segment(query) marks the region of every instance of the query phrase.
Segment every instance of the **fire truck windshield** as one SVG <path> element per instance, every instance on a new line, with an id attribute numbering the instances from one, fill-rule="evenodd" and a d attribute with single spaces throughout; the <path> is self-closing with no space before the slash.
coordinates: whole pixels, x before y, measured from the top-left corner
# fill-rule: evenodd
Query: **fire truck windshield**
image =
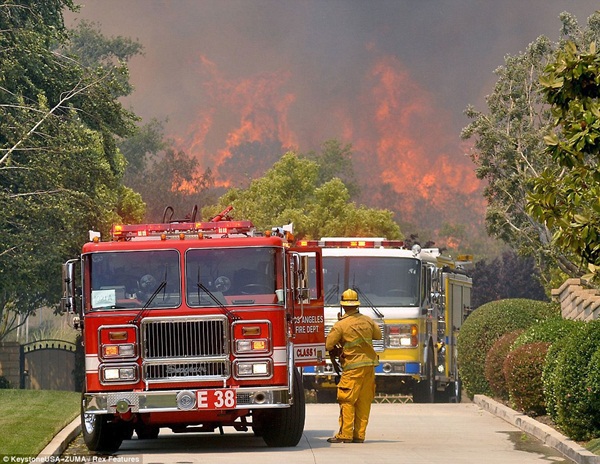
<path id="1" fill-rule="evenodd" d="M 132 251 L 91 253 L 84 256 L 84 261 L 86 272 L 91 282 L 91 294 L 86 296 L 86 308 L 93 310 L 141 308 L 149 302 L 148 309 L 163 307 L 178 307 L 181 303 L 181 281 L 178 252 L 174 250 L 159 250 L 157 251 Z M 161 289 L 150 302 L 151 295 Z"/>
<path id="2" fill-rule="evenodd" d="M 372 306 L 380 307 L 419 306 L 420 266 L 418 260 L 410 258 L 386 257 L 365 257 L 348 256 L 344 257 L 323 257 L 324 277 L 324 286 L 326 294 L 325 304 L 331 306 L 338 306 L 343 291 L 347 288 L 355 288 Z M 362 306 L 368 306 L 366 301 L 362 301 Z"/>
<path id="3" fill-rule="evenodd" d="M 214 248 L 191 249 L 186 252 L 186 294 L 187 304 L 192 307 L 205 306 L 267 304 L 282 302 L 277 293 L 282 295 L 283 287 L 283 281 L 281 268 L 283 264 L 282 250 L 271 247 L 242 247 L 238 248 Z"/>

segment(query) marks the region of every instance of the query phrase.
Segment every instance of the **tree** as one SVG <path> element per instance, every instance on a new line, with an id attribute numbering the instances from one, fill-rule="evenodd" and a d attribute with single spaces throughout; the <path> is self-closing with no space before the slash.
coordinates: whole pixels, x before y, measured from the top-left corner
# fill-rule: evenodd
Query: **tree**
<path id="1" fill-rule="evenodd" d="M 214 183 L 211 170 L 207 168 L 202 172 L 198 160 L 182 151 L 178 151 L 172 146 L 172 142 L 165 138 L 163 124 L 158 121 L 154 120 L 149 123 L 138 128 L 135 134 L 121 142 L 120 147 L 128 162 L 125 172 L 124 183 L 140 194 L 147 206 L 145 219 L 149 222 L 162 222 L 166 206 L 170 206 L 175 210 L 176 218 L 183 218 L 185 213 L 190 213 L 195 206 L 202 207 L 211 202 L 212 194 L 210 190 Z"/>
<path id="2" fill-rule="evenodd" d="M 532 192 L 533 180 L 556 163 L 545 152 L 544 137 L 552 127 L 552 114 L 541 93 L 540 78 L 547 62 L 553 55 L 556 49 L 562 49 L 569 37 L 578 42 L 587 42 L 600 31 L 600 14 L 596 13 L 588 19 L 588 30 L 582 31 L 573 17 L 565 12 L 560 17 L 562 24 L 561 39 L 557 44 L 542 36 L 529 45 L 524 53 L 506 58 L 505 65 L 497 69 L 498 80 L 493 92 L 487 99 L 488 113 L 477 112 L 471 107 L 467 108 L 466 115 L 473 120 L 461 133 L 464 139 L 476 138 L 472 155 L 478 178 L 488 181 L 484 194 L 487 201 L 486 222 L 488 233 L 502 240 L 523 255 L 535 256 L 537 265 L 544 268 L 552 264 L 558 265 L 568 276 L 581 276 L 578 259 L 572 252 L 557 246 L 557 242 L 552 239 L 556 230 L 555 223 L 546 222 L 528 208 L 528 195 Z"/>
<path id="3" fill-rule="evenodd" d="M 581 257 L 584 265 L 589 264 L 593 275 L 598 278 L 600 267 L 600 144 L 600 56 L 593 41 L 586 51 L 573 42 L 568 42 L 557 54 L 556 59 L 549 63 L 540 79 L 544 95 L 551 105 L 556 131 L 546 136 L 547 154 L 553 162 L 533 183 L 533 188 L 529 198 L 529 210 L 533 216 L 554 228 L 553 244 L 566 252 L 572 252 Z"/>
<path id="4" fill-rule="evenodd" d="M 261 178 L 253 180 L 247 190 L 231 189 L 219 199 L 218 205 L 203 209 L 203 217 L 207 219 L 231 204 L 234 208 L 233 214 L 235 218 L 252 220 L 259 229 L 267 230 L 272 227 L 293 223 L 295 234 L 298 238 L 308 238 L 317 239 L 325 235 L 370 236 L 384 236 L 390 239 L 401 238 L 400 228 L 393 220 L 393 213 L 386 210 L 371 209 L 349 202 L 350 194 L 342 181 L 335 177 L 319 185 L 320 166 L 315 161 L 299 156 L 293 152 L 288 152 Z"/>
<path id="5" fill-rule="evenodd" d="M 522 257 L 510 250 L 504 252 L 501 257 L 496 258 L 488 264 L 485 260 L 477 262 L 472 272 L 473 286 L 472 307 L 476 308 L 491 301 L 515 298 L 524 298 L 532 300 L 547 301 L 547 297 L 541 281 L 540 273 L 532 257 Z"/>
<path id="6" fill-rule="evenodd" d="M 321 185 L 332 179 L 337 177 L 343 181 L 349 193 L 351 198 L 356 198 L 360 193 L 360 189 L 355 174 L 352 162 L 352 144 L 343 145 L 339 140 L 331 139 L 324 142 L 320 153 L 312 151 L 306 154 L 305 157 L 316 162 L 319 168 L 317 183 Z"/>
<path id="7" fill-rule="evenodd" d="M 82 66 L 70 50 L 62 13 L 63 7 L 75 11 L 72 0 L 52 0 L 41 2 L 30 0 L 15 0 L 0 6 L 0 340 L 13 329 L 19 314 L 26 316 L 42 306 L 56 304 L 60 291 L 60 274 L 56 265 L 75 254 L 91 228 L 106 231 L 119 214 L 140 214 L 140 199 L 132 190 L 123 187 L 120 181 L 125 165 L 123 157 L 116 148 L 116 138 L 127 136 L 132 130 L 135 116 L 121 107 L 116 98 L 128 92 L 126 67 L 124 62 L 109 68 L 98 63 L 94 66 Z"/>

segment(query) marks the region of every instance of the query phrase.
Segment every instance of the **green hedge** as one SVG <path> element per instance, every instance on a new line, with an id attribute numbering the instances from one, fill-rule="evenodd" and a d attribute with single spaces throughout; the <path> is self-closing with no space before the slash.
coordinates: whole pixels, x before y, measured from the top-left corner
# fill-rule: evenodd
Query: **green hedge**
<path id="1" fill-rule="evenodd" d="M 556 352 L 551 350 L 552 355 L 556 355 L 556 361 L 549 360 L 547 368 L 552 371 L 552 380 L 544 379 L 553 382 L 551 386 L 554 404 L 551 410 L 555 421 L 565 434 L 574 440 L 587 440 L 600 436 L 600 379 L 600 370 L 597 365 L 600 358 L 600 320 L 586 323 L 574 330 Z"/>
<path id="2" fill-rule="evenodd" d="M 514 350 L 525 345 L 538 342 L 543 342 L 551 344 L 545 358 L 541 375 L 541 379 L 535 379 L 534 382 L 541 382 L 546 410 L 549 415 L 554 418 L 556 417 L 555 409 L 556 399 L 554 388 L 555 369 L 557 361 L 557 357 L 563 345 L 573 331 L 577 330 L 586 324 L 582 321 L 576 321 L 562 318 L 562 316 L 558 315 L 534 325 L 525 330 L 514 342 L 512 348 Z"/>
<path id="3" fill-rule="evenodd" d="M 538 342 L 546 342 L 552 344 L 558 341 L 568 338 L 571 332 L 579 326 L 583 326 L 584 322 L 564 319 L 559 315 L 547 319 L 526 329 L 515 341 L 512 347 L 514 349 L 526 344 Z"/>
<path id="4" fill-rule="evenodd" d="M 485 362 L 485 377 L 489 385 L 494 396 L 501 399 L 508 400 L 509 396 L 506 380 L 502 367 L 504 363 L 507 354 L 511 351 L 511 347 L 516 339 L 524 331 L 521 329 L 502 335 L 492 346 L 488 351 Z"/>
<path id="5" fill-rule="evenodd" d="M 525 329 L 548 318 L 559 314 L 559 308 L 557 304 L 525 299 L 507 299 L 487 303 L 479 307 L 465 320 L 459 333 L 457 344 L 459 371 L 465 391 L 471 398 L 476 394 L 492 395 L 493 393 L 485 376 L 485 359 L 490 348 L 504 334 L 520 329 Z"/>
<path id="6" fill-rule="evenodd" d="M 508 393 L 511 404 L 514 408 L 526 414 L 533 416 L 546 414 L 546 407 L 542 379 L 542 372 L 546 356 L 550 343 L 544 342 L 535 342 L 519 346 L 514 350 L 510 351 L 507 355 L 503 365 L 503 371 L 505 376 Z"/>

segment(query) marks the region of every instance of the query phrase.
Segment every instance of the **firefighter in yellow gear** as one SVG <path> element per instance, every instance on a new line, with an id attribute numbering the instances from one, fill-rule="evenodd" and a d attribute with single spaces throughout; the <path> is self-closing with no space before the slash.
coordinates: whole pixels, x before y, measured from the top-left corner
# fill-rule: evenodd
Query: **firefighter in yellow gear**
<path id="1" fill-rule="evenodd" d="M 382 334 L 378 325 L 369 317 L 360 313 L 359 308 L 360 304 L 357 292 L 351 288 L 343 292 L 340 304 L 344 310 L 344 314 L 334 326 L 329 333 L 326 340 L 326 349 L 331 352 L 337 345 L 342 347 L 340 358 L 342 370 L 341 378 L 337 387 L 337 400 L 340 406 L 339 425 L 339 430 L 335 436 L 328 439 L 329 443 L 364 443 L 372 402 L 375 395 L 375 368 L 379 363 L 378 357 L 372 346 L 372 341 L 382 339 Z"/>

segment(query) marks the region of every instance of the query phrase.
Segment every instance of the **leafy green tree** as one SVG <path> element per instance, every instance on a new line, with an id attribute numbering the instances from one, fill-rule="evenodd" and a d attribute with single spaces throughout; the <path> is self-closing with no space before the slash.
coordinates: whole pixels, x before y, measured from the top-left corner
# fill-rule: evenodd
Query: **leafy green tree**
<path id="1" fill-rule="evenodd" d="M 319 185 L 320 166 L 316 162 L 289 151 L 261 178 L 252 181 L 247 190 L 231 189 L 219 199 L 218 205 L 203 209 L 203 217 L 207 219 L 231 204 L 234 208 L 233 215 L 239 219 L 250 219 L 260 229 L 268 230 L 272 227 L 293 223 L 295 235 L 300 238 L 308 238 L 317 239 L 323 236 L 382 236 L 392 239 L 401 238 L 400 228 L 393 220 L 393 215 L 390 211 L 371 209 L 350 202 L 350 195 L 344 183 L 335 177 Z"/>
<path id="2" fill-rule="evenodd" d="M 600 135 L 600 56 L 593 41 L 586 50 L 569 41 L 557 54 L 556 59 L 549 63 L 540 79 L 544 94 L 551 106 L 557 131 L 546 136 L 547 152 L 552 162 L 533 183 L 533 189 L 529 198 L 529 209 L 534 217 L 544 222 L 554 229 L 553 243 L 559 248 L 580 256 L 585 264 L 589 264 L 593 275 L 597 278 L 600 265 L 600 147 L 598 143 Z"/>
<path id="3" fill-rule="evenodd" d="M 139 196 L 120 184 L 126 161 L 116 148 L 117 139 L 131 133 L 135 117 L 118 103 L 117 98 L 128 93 L 125 63 L 105 69 L 100 62 L 93 66 L 82 66 L 70 49 L 62 14 L 63 9 L 75 10 L 72 0 L 13 0 L 0 6 L 0 340 L 13 329 L 21 313 L 21 322 L 39 307 L 55 304 L 60 293 L 60 275 L 58 264 L 75 254 L 91 229 L 106 231 L 119 214 L 138 215 L 143 208 Z"/>
<path id="4" fill-rule="evenodd" d="M 572 14 L 564 13 L 559 17 L 562 23 L 561 41 L 554 43 L 542 35 L 527 47 L 526 51 L 516 56 L 507 56 L 504 65 L 496 70 L 498 80 L 492 93 L 487 99 L 488 113 L 479 112 L 470 106 L 465 112 L 472 121 L 462 132 L 462 137 L 466 139 L 476 138 L 471 158 L 476 165 L 477 176 L 488 183 L 484 193 L 487 202 L 486 225 L 489 234 L 502 240 L 523 255 L 534 256 L 538 266 L 544 269 L 556 264 L 566 275 L 581 276 L 579 258 L 570 251 L 558 246 L 553 237 L 556 231 L 556 223 L 545 221 L 528 208 L 528 195 L 532 192 L 533 181 L 545 172 L 547 168 L 556 167 L 556 162 L 546 155 L 543 139 L 552 126 L 552 114 L 541 92 L 540 78 L 546 65 L 557 49 L 563 49 L 568 38 L 580 43 L 587 43 L 600 32 L 600 14 L 596 13 L 589 18 L 587 29 L 581 30 Z"/>
<path id="5" fill-rule="evenodd" d="M 476 308 L 488 302 L 498 300 L 513 298 L 524 298 L 532 300 L 547 301 L 547 297 L 542 283 L 539 270 L 536 266 L 532 257 L 519 257 L 514 251 L 508 250 L 488 264 L 485 260 L 477 262 L 471 274 L 473 278 L 472 307 Z"/>
<path id="6" fill-rule="evenodd" d="M 319 153 L 313 151 L 306 154 L 306 158 L 315 161 L 319 167 L 317 184 L 321 185 L 337 177 L 343 181 L 349 193 L 351 198 L 356 198 L 360 193 L 360 189 L 355 174 L 352 162 L 352 144 L 343 145 L 339 140 L 331 139 L 324 142 Z"/>

